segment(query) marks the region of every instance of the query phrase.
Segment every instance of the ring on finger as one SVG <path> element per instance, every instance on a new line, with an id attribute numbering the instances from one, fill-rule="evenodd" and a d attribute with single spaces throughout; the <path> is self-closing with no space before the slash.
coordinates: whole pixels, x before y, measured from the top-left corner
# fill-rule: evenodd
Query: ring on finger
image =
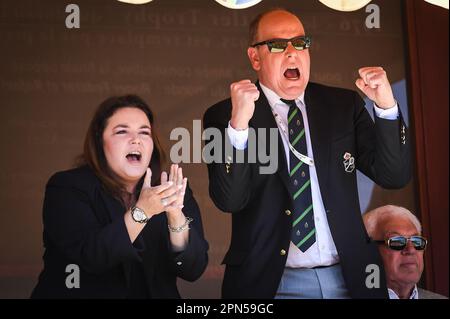
<path id="1" fill-rule="evenodd" d="M 167 198 L 163 198 L 162 200 L 161 198 L 161 203 L 164 207 L 168 205 L 168 201 Z"/>

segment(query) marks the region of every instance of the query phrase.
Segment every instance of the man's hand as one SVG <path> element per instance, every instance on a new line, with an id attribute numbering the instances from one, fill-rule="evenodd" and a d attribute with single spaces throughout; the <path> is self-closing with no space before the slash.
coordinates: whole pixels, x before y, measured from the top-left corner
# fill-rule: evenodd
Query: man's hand
<path id="1" fill-rule="evenodd" d="M 393 95 L 391 87 L 386 74 L 382 67 L 363 67 L 358 70 L 360 76 L 355 83 L 358 88 L 370 99 L 380 108 L 387 109 L 395 106 L 396 103 Z"/>
<path id="2" fill-rule="evenodd" d="M 232 83 L 230 87 L 231 94 L 232 108 L 232 115 L 230 124 L 234 129 L 241 130 L 248 128 L 248 124 L 253 115 L 255 107 L 255 102 L 259 97 L 260 93 L 255 85 L 249 80 L 243 80 L 238 82 Z"/>

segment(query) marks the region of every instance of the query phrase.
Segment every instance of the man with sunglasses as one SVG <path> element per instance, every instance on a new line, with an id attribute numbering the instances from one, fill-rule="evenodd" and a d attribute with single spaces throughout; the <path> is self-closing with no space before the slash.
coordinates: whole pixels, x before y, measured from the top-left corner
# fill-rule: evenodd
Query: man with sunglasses
<path id="1" fill-rule="evenodd" d="M 250 26 L 250 36 L 247 54 L 259 80 L 254 84 L 248 78 L 231 84 L 231 98 L 210 107 L 204 115 L 204 128 L 219 128 L 223 133 L 223 144 L 231 142 L 234 154 L 223 153 L 220 161 L 208 164 L 210 197 L 220 210 L 232 213 L 232 235 L 230 247 L 223 261 L 226 267 L 221 296 L 230 298 L 388 298 L 384 278 L 378 288 L 366 287 L 367 266 L 373 263 L 383 267 L 376 245 L 368 240 L 360 213 L 356 176 L 357 168 L 381 186 L 388 188 L 401 188 L 410 180 L 410 156 L 407 132 L 385 72 L 381 67 L 366 67 L 359 70 L 360 77 L 356 82 L 357 87 L 374 102 L 376 117 L 374 124 L 365 108 L 363 101 L 356 92 L 309 82 L 310 66 L 309 48 L 312 43 L 299 18 L 292 13 L 282 9 L 274 9 L 257 16 Z M 240 157 L 251 158 L 255 146 L 265 154 L 277 149 L 278 169 L 274 174 L 262 174 L 260 168 L 268 164 L 260 162 L 238 162 Z M 269 138 L 270 127 L 278 133 L 278 145 Z M 254 132 L 257 143 L 252 137 Z"/>
<path id="2" fill-rule="evenodd" d="M 363 218 L 368 234 L 375 242 L 379 244 L 379 249 L 385 268 L 388 290 L 390 299 L 441 299 L 447 297 L 422 289 L 416 287 L 421 277 L 424 266 L 423 256 L 427 245 L 427 239 L 421 236 L 422 227 L 417 217 L 405 208 L 391 205 L 387 205 L 373 210 L 364 214 Z"/>

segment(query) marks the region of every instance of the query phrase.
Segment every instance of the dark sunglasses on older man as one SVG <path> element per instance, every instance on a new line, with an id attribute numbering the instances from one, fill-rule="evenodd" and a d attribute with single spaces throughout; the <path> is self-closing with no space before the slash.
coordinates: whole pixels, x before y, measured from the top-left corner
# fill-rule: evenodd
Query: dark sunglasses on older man
<path id="1" fill-rule="evenodd" d="M 410 241 L 413 245 L 416 250 L 423 250 L 426 248 L 427 242 L 426 238 L 419 236 L 403 237 L 405 236 L 395 236 L 389 238 L 385 240 L 378 240 L 374 241 L 380 244 L 386 244 L 390 250 L 395 250 L 399 251 L 403 250 L 406 246 L 408 241 Z"/>
<path id="2" fill-rule="evenodd" d="M 273 39 L 264 41 L 251 45 L 251 47 L 254 47 L 262 45 L 267 45 L 270 52 L 273 53 L 277 53 L 284 52 L 287 48 L 289 41 L 296 50 L 303 50 L 309 48 L 311 45 L 311 37 L 307 36 L 298 36 L 290 39 Z"/>

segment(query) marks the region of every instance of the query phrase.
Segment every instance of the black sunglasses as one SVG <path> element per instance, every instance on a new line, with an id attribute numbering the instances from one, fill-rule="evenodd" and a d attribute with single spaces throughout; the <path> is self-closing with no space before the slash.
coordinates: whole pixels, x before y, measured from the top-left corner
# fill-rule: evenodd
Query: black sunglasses
<path id="1" fill-rule="evenodd" d="M 374 241 L 380 244 L 385 244 L 387 245 L 389 249 L 400 251 L 404 249 L 406 246 L 408 241 L 412 241 L 411 242 L 416 250 L 423 250 L 426 248 L 427 242 L 426 238 L 419 236 L 403 237 L 405 236 L 395 236 L 389 238 L 385 240 L 376 240 Z"/>
<path id="2" fill-rule="evenodd" d="M 263 45 L 267 45 L 270 52 L 273 53 L 279 53 L 284 52 L 287 47 L 290 41 L 292 45 L 296 50 L 303 50 L 309 48 L 311 45 L 311 36 L 298 36 L 290 39 L 273 39 L 261 42 L 251 45 L 253 48 L 257 46 Z"/>

